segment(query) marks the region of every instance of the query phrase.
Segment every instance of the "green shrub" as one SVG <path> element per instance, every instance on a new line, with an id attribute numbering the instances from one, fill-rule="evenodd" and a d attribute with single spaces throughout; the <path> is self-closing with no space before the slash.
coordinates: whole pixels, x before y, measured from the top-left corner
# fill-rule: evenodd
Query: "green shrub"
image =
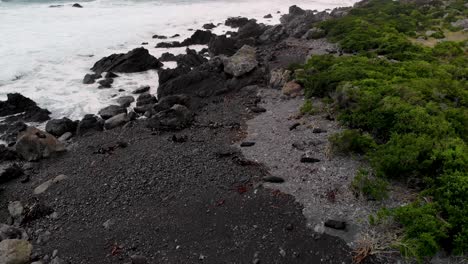
<path id="1" fill-rule="evenodd" d="M 369 199 L 382 200 L 388 198 L 388 182 L 380 178 L 371 177 L 369 171 L 363 169 L 359 169 L 356 175 L 351 184 L 351 188 L 356 194 L 363 195 Z"/>
<path id="2" fill-rule="evenodd" d="M 310 99 L 306 99 L 300 109 L 301 114 L 308 114 L 312 115 L 316 113 L 316 109 L 314 108 L 311 100 Z"/>
<path id="3" fill-rule="evenodd" d="M 357 130 L 344 130 L 344 131 L 333 135 L 329 137 L 329 141 L 331 144 L 332 152 L 342 154 L 349 154 L 351 153 L 364 154 L 374 149 L 376 145 L 372 137 L 367 134 L 362 134 Z"/>

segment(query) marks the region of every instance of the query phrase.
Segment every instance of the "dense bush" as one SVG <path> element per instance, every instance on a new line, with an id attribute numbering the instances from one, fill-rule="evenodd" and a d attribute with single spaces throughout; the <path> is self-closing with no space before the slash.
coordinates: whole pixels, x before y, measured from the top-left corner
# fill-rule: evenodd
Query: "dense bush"
<path id="1" fill-rule="evenodd" d="M 362 134 L 356 130 L 347 130 L 330 136 L 329 141 L 331 144 L 331 148 L 333 153 L 344 154 L 355 153 L 360 154 L 364 154 L 375 148 L 375 143 L 372 137 L 366 134 Z"/>
<path id="2" fill-rule="evenodd" d="M 321 23 L 320 27 L 326 31 L 329 39 L 339 43 L 344 52 L 353 52 L 355 55 L 334 56 L 330 55 L 314 56 L 303 66 L 303 74 L 298 77 L 305 87 L 307 96 L 327 97 L 332 99 L 340 121 L 353 129 L 331 138 L 334 145 L 341 146 L 343 152 L 367 152 L 375 178 L 360 175 L 354 184 L 361 186 L 372 186 L 370 181 L 386 177 L 410 182 L 414 179 L 421 183 L 424 190 L 420 199 L 411 204 L 388 211 L 388 215 L 399 222 L 406 231 L 400 247 L 404 254 L 421 258 L 433 255 L 442 248 L 455 254 L 468 254 L 468 63 L 467 42 L 441 42 L 432 48 L 420 46 L 413 43 L 408 39 L 431 29 L 442 33 L 444 24 L 467 16 L 466 1 L 451 1 L 439 6 L 435 0 L 431 5 L 421 5 L 389 0 L 370 0 L 363 6 L 352 10 L 348 16 Z M 377 144 L 362 149 L 362 136 L 356 131 L 365 131 L 371 135 Z"/>
<path id="3" fill-rule="evenodd" d="M 356 175 L 352 182 L 351 187 L 354 192 L 358 194 L 363 195 L 370 199 L 378 200 L 382 200 L 388 197 L 388 183 L 381 178 L 371 177 L 369 171 L 362 169 L 360 169 Z"/>

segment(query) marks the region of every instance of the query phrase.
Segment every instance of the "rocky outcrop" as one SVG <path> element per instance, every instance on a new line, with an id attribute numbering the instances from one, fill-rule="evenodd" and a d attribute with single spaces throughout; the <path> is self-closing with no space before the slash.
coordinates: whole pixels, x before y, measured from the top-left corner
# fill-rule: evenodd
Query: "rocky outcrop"
<path id="1" fill-rule="evenodd" d="M 176 41 L 168 42 L 161 42 L 156 45 L 156 48 L 168 48 L 181 47 L 193 45 L 205 45 L 209 43 L 210 39 L 216 35 L 211 32 L 212 31 L 206 30 L 207 31 L 200 30 L 196 30 L 193 35 L 189 38 L 188 38 L 181 42 Z"/>
<path id="2" fill-rule="evenodd" d="M 165 83 L 170 80 L 178 77 L 184 74 L 186 74 L 190 72 L 191 71 L 190 67 L 189 67 L 185 65 L 180 65 L 173 69 L 162 69 L 158 71 L 159 79 L 159 83 L 160 85 Z"/>
<path id="3" fill-rule="evenodd" d="M 170 61 L 176 61 L 176 56 L 173 54 L 168 52 L 164 52 L 166 53 L 163 53 L 159 59 L 159 60 L 163 62 Z"/>
<path id="4" fill-rule="evenodd" d="M 159 112 L 147 121 L 147 127 L 154 129 L 161 130 L 180 130 L 185 128 L 189 126 L 193 120 L 193 115 L 191 111 L 185 106 L 176 104 L 169 109 L 164 111 Z"/>
<path id="5" fill-rule="evenodd" d="M 28 98 L 18 93 L 11 93 L 7 95 L 7 101 L 0 101 L 0 117 L 3 117 L 13 115 L 17 115 L 7 118 L 6 122 L 21 120 L 27 122 L 43 122 L 48 120 L 50 113 L 48 110 L 40 108 L 35 102 Z"/>
<path id="6" fill-rule="evenodd" d="M 75 133 L 78 123 L 69 119 L 65 117 L 66 118 L 59 119 L 55 119 L 48 121 L 45 128 L 47 132 L 51 134 L 56 137 L 60 137 L 62 135 L 67 132 Z"/>
<path id="7" fill-rule="evenodd" d="M 170 109 L 173 106 L 177 104 L 180 105 L 186 106 L 187 108 L 190 107 L 190 101 L 191 101 L 189 96 L 181 94 L 177 95 L 171 95 L 163 97 L 158 103 L 153 106 L 153 109 L 157 112 L 158 112 Z"/>
<path id="8" fill-rule="evenodd" d="M 107 72 L 111 71 L 116 72 L 122 72 L 127 73 L 140 72 L 152 69 L 157 69 L 161 67 L 162 63 L 156 58 L 149 54 L 148 50 L 141 48 L 137 48 L 125 54 L 113 54 L 107 57 L 102 58 L 102 59 L 95 63 L 91 70 L 99 74 L 103 72 Z"/>
<path id="9" fill-rule="evenodd" d="M 47 158 L 58 153 L 66 151 L 65 146 L 52 135 L 48 133 L 33 127 L 28 127 L 27 129 L 19 134 L 17 142 L 15 146 L 16 152 L 24 159 L 28 161 L 34 161 L 39 160 L 43 158 Z"/>
<path id="10" fill-rule="evenodd" d="M 212 23 L 206 23 L 208 24 L 204 24 L 203 27 L 202 25 L 203 29 L 210 30 L 216 28 L 216 27 L 217 26 Z"/>
<path id="11" fill-rule="evenodd" d="M 232 38 L 229 38 L 223 35 L 221 36 L 217 36 L 211 39 L 208 45 L 208 48 L 210 56 L 214 57 L 215 56 L 221 55 L 232 56 L 236 51 L 237 50 L 236 45 L 236 40 Z"/>
<path id="12" fill-rule="evenodd" d="M 0 139 L 6 142 L 8 146 L 14 145 L 15 142 L 19 133 L 27 128 L 27 126 L 24 122 L 20 121 L 10 124 L 6 124 L 0 125 L 0 129 L 3 133 L 0 137 Z"/>
<path id="13" fill-rule="evenodd" d="M 137 103 L 136 104 L 137 106 L 141 106 L 150 104 L 154 104 L 157 103 L 157 100 L 155 96 L 148 93 L 143 93 L 145 94 L 141 94 L 137 99 Z"/>
<path id="14" fill-rule="evenodd" d="M 289 9 L 289 14 L 283 15 L 280 20 L 287 34 L 292 37 L 299 38 L 303 36 L 311 27 L 315 23 L 321 21 L 327 20 L 327 19 L 331 18 L 330 14 L 324 11 L 322 12 L 316 13 L 310 10 L 304 10 L 296 6 L 291 6 Z"/>
<path id="15" fill-rule="evenodd" d="M 95 83 L 95 80 L 100 78 L 103 76 L 100 74 L 86 74 L 83 79 L 83 84 L 91 84 Z"/>
<path id="16" fill-rule="evenodd" d="M 260 36 L 267 30 L 267 26 L 263 24 L 258 24 L 256 20 L 252 19 L 247 23 L 240 27 L 237 33 L 236 38 L 240 40 L 243 39 L 254 38 L 254 39 L 259 37 Z"/>
<path id="17" fill-rule="evenodd" d="M 190 67 L 196 67 L 208 61 L 208 60 L 196 52 L 195 50 L 187 48 L 186 50 L 186 54 L 183 54 L 176 56 L 176 60 L 179 67 L 180 66 L 184 65 Z"/>
<path id="18" fill-rule="evenodd" d="M 252 47 L 245 45 L 231 57 L 227 58 L 223 61 L 224 65 L 224 72 L 233 76 L 238 77 L 250 72 L 258 66 L 258 62 L 256 58 L 256 49 Z"/>
<path id="19" fill-rule="evenodd" d="M 273 42 L 278 42 L 283 39 L 287 37 L 286 31 L 282 25 L 275 25 L 265 30 L 264 32 L 259 38 L 260 43 L 265 44 L 267 44 Z"/>
<path id="20" fill-rule="evenodd" d="M 288 70 L 279 69 L 275 69 L 270 72 L 270 77 L 269 86 L 272 88 L 277 89 L 281 89 L 291 78 L 292 73 Z"/>
<path id="21" fill-rule="evenodd" d="M 249 22 L 249 19 L 244 17 L 230 17 L 225 21 L 225 25 L 228 26 L 235 28 L 238 28 L 243 26 Z"/>

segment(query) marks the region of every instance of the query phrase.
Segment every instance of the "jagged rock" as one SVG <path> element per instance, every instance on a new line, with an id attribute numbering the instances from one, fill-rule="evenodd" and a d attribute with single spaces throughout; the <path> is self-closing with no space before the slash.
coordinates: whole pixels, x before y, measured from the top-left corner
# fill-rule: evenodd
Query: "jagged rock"
<path id="1" fill-rule="evenodd" d="M 48 121 L 45 128 L 47 132 L 57 137 L 59 137 L 65 133 L 70 132 L 74 133 L 76 130 L 78 123 L 65 117 L 61 119 L 55 119 Z"/>
<path id="2" fill-rule="evenodd" d="M 285 84 L 282 89 L 283 94 L 289 96 L 297 96 L 301 94 L 302 90 L 302 86 L 294 81 L 292 81 Z"/>
<path id="3" fill-rule="evenodd" d="M 106 79 L 114 78 L 119 77 L 118 75 L 112 72 L 107 72 L 105 76 Z"/>
<path id="4" fill-rule="evenodd" d="M 258 38 L 261 43 L 265 43 L 278 42 L 283 39 L 287 37 L 286 31 L 282 25 L 277 25 L 270 27 L 264 31 L 262 35 Z"/>
<path id="5" fill-rule="evenodd" d="M 38 107 L 36 103 L 30 99 L 18 93 L 11 93 L 7 95 L 7 101 L 0 101 L 0 117 L 9 116 L 11 115 L 20 114 L 7 120 L 22 120 L 28 122 L 43 122 L 48 120 L 50 113 L 48 110 Z"/>
<path id="6" fill-rule="evenodd" d="M 302 36 L 302 39 L 306 39 L 309 40 L 313 39 L 317 39 L 325 37 L 326 33 L 324 30 L 316 27 L 314 27 L 310 29 Z"/>
<path id="7" fill-rule="evenodd" d="M 53 136 L 50 134 L 33 127 L 28 127 L 26 130 L 19 133 L 17 142 L 15 146 L 16 152 L 26 160 L 29 161 L 33 161 L 52 156 L 52 155 L 66 151 L 65 146 Z"/>
<path id="8" fill-rule="evenodd" d="M 90 132 L 102 131 L 104 123 L 103 120 L 92 114 L 88 114 L 83 117 L 83 118 L 79 123 L 77 129 L 77 134 L 79 135 L 83 135 Z"/>
<path id="9" fill-rule="evenodd" d="M 210 31 L 196 30 L 193 35 L 189 38 L 185 40 L 181 43 L 182 46 L 197 45 L 205 45 L 209 43 L 210 39 L 214 36 L 216 36 Z"/>
<path id="10" fill-rule="evenodd" d="M 331 18 L 330 14 L 325 11 L 317 13 L 310 10 L 304 10 L 296 6 L 291 6 L 289 9 L 289 14 L 282 16 L 280 20 L 282 25 L 283 25 L 287 34 L 292 37 L 299 38 L 301 37 L 310 29 L 311 25 L 317 22 L 323 21 Z"/>
<path id="11" fill-rule="evenodd" d="M 264 18 L 269 19 L 273 17 L 271 14 L 268 14 L 264 16 Z"/>
<path id="12" fill-rule="evenodd" d="M 244 17 L 230 17 L 225 21 L 225 25 L 228 26 L 235 28 L 238 28 L 248 23 L 249 21 L 249 19 Z"/>
<path id="13" fill-rule="evenodd" d="M 451 23 L 452 26 L 454 27 L 461 28 L 463 30 L 467 30 L 468 28 L 468 20 L 466 17 L 465 19 L 461 19 Z"/>
<path id="14" fill-rule="evenodd" d="M 190 67 L 196 67 L 208 61 L 207 60 L 207 59 L 200 55 L 194 50 L 187 48 L 186 50 L 186 54 L 183 54 L 176 56 L 176 60 L 179 67 L 180 66 L 184 65 Z"/>
<path id="15" fill-rule="evenodd" d="M 13 219 L 16 219 L 22 216 L 24 211 L 24 207 L 20 201 L 12 201 L 14 202 L 9 202 L 8 207 L 8 211 L 10 215 Z"/>
<path id="16" fill-rule="evenodd" d="M 256 52 L 255 48 L 245 45 L 238 51 L 232 56 L 224 60 L 224 71 L 227 73 L 236 77 L 238 77 L 250 72 L 257 67 L 258 63 L 256 56 Z"/>
<path id="17" fill-rule="evenodd" d="M 163 42 L 157 43 L 155 47 L 158 48 L 167 48 L 182 47 L 183 45 L 178 41 L 173 41 L 171 42 Z"/>
<path id="18" fill-rule="evenodd" d="M 162 63 L 154 57 L 144 48 L 140 47 L 135 49 L 131 51 L 126 54 L 113 54 L 107 57 L 102 58 L 102 59 L 95 63 L 91 70 L 97 73 L 108 72 L 110 71 L 115 72 L 121 72 L 128 73 L 139 72 L 148 70 L 153 69 L 157 69 L 161 67 Z"/>
<path id="19" fill-rule="evenodd" d="M 24 122 L 18 121 L 20 122 L 14 122 L 13 124 L 9 125 L 0 125 L 1 131 L 3 131 L 3 135 L 0 136 L 0 139 L 6 142 L 8 146 L 13 146 L 16 142 L 17 137 L 20 132 L 26 130 L 27 126 Z"/>
<path id="20" fill-rule="evenodd" d="M 98 113 L 101 117 L 105 120 L 122 113 L 127 113 L 127 112 L 126 108 L 118 105 L 110 105 L 100 110 Z"/>
<path id="21" fill-rule="evenodd" d="M 0 263 L 5 264 L 26 264 L 30 262 L 30 257 L 32 250 L 32 246 L 29 242 L 25 240 L 13 239 L 6 239 L 0 242 Z"/>
<path id="22" fill-rule="evenodd" d="M 141 94 L 137 99 L 137 103 L 136 104 L 137 106 L 141 106 L 150 104 L 154 104 L 157 103 L 157 100 L 155 96 L 147 93 L 143 93 L 145 94 Z"/>
<path id="23" fill-rule="evenodd" d="M 136 99 L 132 96 L 124 96 L 117 98 L 116 102 L 122 107 L 129 107 L 135 100 Z"/>
<path id="24" fill-rule="evenodd" d="M 83 84 L 91 84 L 95 83 L 95 80 L 100 78 L 103 76 L 100 74 L 93 73 L 95 74 L 86 74 L 83 79 Z"/>
<path id="25" fill-rule="evenodd" d="M 203 27 L 204 29 L 209 30 L 216 28 L 216 27 L 217 26 L 212 23 L 206 23 L 208 24 L 204 24 Z"/>
<path id="26" fill-rule="evenodd" d="M 162 69 L 158 71 L 159 79 L 159 83 L 160 85 L 166 83 L 166 82 L 179 76 L 187 73 L 191 71 L 190 67 L 189 67 L 185 65 L 180 65 L 173 69 Z"/>
<path id="27" fill-rule="evenodd" d="M 17 153 L 15 151 L 4 145 L 0 145 L 0 162 L 5 161 L 7 161 L 16 160 L 18 157 Z"/>
<path id="28" fill-rule="evenodd" d="M 177 104 L 182 105 L 188 107 L 190 107 L 190 97 L 186 95 L 181 94 L 179 95 L 169 95 L 162 98 L 158 103 L 154 105 L 153 109 L 157 112 L 158 112 L 170 109 L 173 106 Z"/>
<path id="29" fill-rule="evenodd" d="M 147 92 L 150 90 L 150 86 L 144 85 L 146 86 L 142 86 L 136 89 L 131 93 L 135 94 L 139 94 Z"/>
<path id="30" fill-rule="evenodd" d="M 275 69 L 270 72 L 270 79 L 269 83 L 270 87 L 276 89 L 283 88 L 287 82 L 291 79 L 291 71 L 287 70 L 279 69 Z"/>
<path id="31" fill-rule="evenodd" d="M 237 41 L 232 38 L 227 38 L 227 37 L 223 35 L 221 36 L 217 36 L 211 39 L 209 43 L 208 44 L 208 48 L 210 56 L 214 57 L 215 56 L 221 55 L 232 56 L 236 51 L 236 42 Z"/>
<path id="32" fill-rule="evenodd" d="M 258 24 L 256 20 L 252 19 L 249 22 L 239 28 L 239 29 L 236 36 L 238 39 L 257 38 L 263 34 L 267 29 L 267 27 L 266 26 L 262 24 Z"/>
<path id="33" fill-rule="evenodd" d="M 12 164 L 12 165 L 0 167 L 0 183 L 4 183 L 9 181 L 20 177 L 23 175 L 24 175 L 24 170 L 16 164 Z"/>
<path id="34" fill-rule="evenodd" d="M 161 130 L 180 130 L 185 128 L 189 126 L 193 120 L 193 115 L 191 111 L 185 106 L 176 104 L 169 109 L 158 113 L 154 116 L 148 120 L 147 125 L 149 128 Z"/>
<path id="35" fill-rule="evenodd" d="M 107 130 L 115 128 L 124 125 L 130 121 L 130 119 L 126 113 L 121 113 L 105 121 L 104 126 Z"/>
<path id="36" fill-rule="evenodd" d="M 98 89 L 109 88 L 113 87 L 112 86 L 113 80 L 112 78 L 108 78 L 98 81 L 99 85 Z"/>
<path id="37" fill-rule="evenodd" d="M 176 61 L 176 56 L 173 54 L 168 52 L 164 52 L 166 53 L 163 53 L 159 59 L 159 60 L 163 62 L 168 61 Z"/>

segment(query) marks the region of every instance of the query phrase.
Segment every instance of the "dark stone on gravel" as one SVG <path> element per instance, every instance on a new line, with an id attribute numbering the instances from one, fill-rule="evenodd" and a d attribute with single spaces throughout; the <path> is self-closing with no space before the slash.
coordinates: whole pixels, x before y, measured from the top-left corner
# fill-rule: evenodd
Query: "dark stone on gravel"
<path id="1" fill-rule="evenodd" d="M 320 133 L 324 133 L 328 132 L 324 129 L 318 128 L 314 128 L 312 131 L 312 133 L 318 133 L 316 134 Z"/>
<path id="2" fill-rule="evenodd" d="M 148 261 L 146 257 L 139 255 L 133 255 L 129 258 L 131 258 L 131 264 L 148 264 Z"/>
<path id="3" fill-rule="evenodd" d="M 141 94 L 149 91 L 150 90 L 150 86 L 142 86 L 136 89 L 131 93 L 135 94 Z"/>
<path id="4" fill-rule="evenodd" d="M 72 7 L 79 8 L 83 8 L 83 6 L 77 3 L 76 3 L 72 5 Z"/>
<path id="5" fill-rule="evenodd" d="M 157 112 L 163 111 L 169 109 L 173 106 L 177 104 L 182 105 L 188 107 L 190 107 L 190 101 L 191 101 L 189 96 L 181 94 L 182 95 L 171 95 L 163 97 L 155 106 L 154 104 L 154 110 Z"/>
<path id="6" fill-rule="evenodd" d="M 175 34 L 170 37 L 172 38 L 180 37 L 180 34 Z"/>
<path id="7" fill-rule="evenodd" d="M 180 136 L 174 135 L 171 137 L 171 141 L 178 143 L 183 143 L 188 141 L 188 139 L 187 135 Z"/>
<path id="8" fill-rule="evenodd" d="M 283 178 L 275 176 L 267 176 L 263 178 L 264 183 L 265 182 L 276 183 L 283 183 L 285 180 Z"/>
<path id="9" fill-rule="evenodd" d="M 113 79 L 111 78 L 106 78 L 106 79 L 98 81 L 99 85 L 100 84 L 98 88 L 99 89 L 107 88 L 111 88 L 113 81 Z"/>
<path id="10" fill-rule="evenodd" d="M 176 68 L 172 69 L 162 69 L 158 71 L 159 79 L 159 83 L 160 85 L 165 83 L 170 80 L 178 77 L 184 74 L 186 74 L 190 72 L 191 70 L 189 66 L 183 65 L 178 65 Z"/>
<path id="11" fill-rule="evenodd" d="M 161 130 L 179 130 L 183 129 L 187 127 L 192 123 L 193 119 L 193 114 L 186 106 L 176 104 L 169 109 L 158 113 L 147 121 L 147 127 L 154 129 Z"/>
<path id="12" fill-rule="evenodd" d="M 54 212 L 53 208 L 42 203 L 39 202 L 32 205 L 28 206 L 25 207 L 24 217 L 21 223 L 23 225 L 29 223 L 33 221 L 47 216 L 53 213 Z"/>
<path id="13" fill-rule="evenodd" d="M 0 168 L 0 183 L 5 183 L 12 180 L 21 177 L 23 174 L 24 176 L 24 171 L 21 167 L 16 164 L 13 164 L 6 167 Z"/>
<path id="14" fill-rule="evenodd" d="M 118 75 L 112 72 L 107 72 L 105 76 L 106 79 L 120 77 Z"/>
<path id="15" fill-rule="evenodd" d="M 136 112 L 132 111 L 131 110 L 128 114 L 128 119 L 129 117 L 130 121 L 136 120 L 138 118 L 138 114 Z"/>
<path id="16" fill-rule="evenodd" d="M 325 222 L 325 226 L 331 228 L 339 230 L 345 230 L 346 228 L 346 222 L 342 221 L 332 220 L 330 219 Z"/>
<path id="17" fill-rule="evenodd" d="M 217 26 L 212 23 L 206 23 L 208 24 L 204 24 L 203 27 L 202 25 L 203 29 L 210 30 L 216 28 L 216 27 Z"/>
<path id="18" fill-rule="evenodd" d="M 255 142 L 243 142 L 239 145 L 242 147 L 250 147 L 255 145 Z"/>
<path id="19" fill-rule="evenodd" d="M 95 83 L 95 80 L 100 78 L 103 76 L 100 74 L 86 74 L 83 79 L 83 84 L 91 84 Z"/>
<path id="20" fill-rule="evenodd" d="M 130 73 L 146 71 L 152 69 L 157 69 L 163 66 L 161 62 L 151 55 L 149 53 L 145 48 L 140 47 L 133 50 L 125 54 L 113 54 L 107 57 L 102 58 L 102 59 L 95 63 L 91 70 L 97 73 L 107 72 L 111 71 L 116 72 Z"/>
<path id="21" fill-rule="evenodd" d="M 148 42 L 142 42 L 141 45 L 148 45 Z"/>
<path id="22" fill-rule="evenodd" d="M 139 106 L 147 105 L 149 104 L 153 104 L 157 103 L 157 100 L 155 96 L 147 93 L 143 93 L 138 96 L 136 105 Z"/>
<path id="23" fill-rule="evenodd" d="M 47 122 L 45 129 L 46 131 L 47 132 L 55 136 L 55 137 L 59 137 L 65 133 L 68 132 L 75 133 L 78 123 L 69 119 L 65 117 L 61 119 L 53 119 Z"/>
<path id="24" fill-rule="evenodd" d="M 256 107 L 251 107 L 250 110 L 254 113 L 262 113 L 266 112 L 266 109 L 262 107 L 254 106 Z"/>
<path id="25" fill-rule="evenodd" d="M 176 56 L 173 54 L 168 52 L 164 52 L 166 53 L 163 53 L 159 59 L 159 60 L 163 62 L 170 61 L 176 61 Z"/>
<path id="26" fill-rule="evenodd" d="M 105 120 L 122 113 L 127 113 L 127 112 L 126 108 L 118 105 L 110 105 L 100 110 L 98 113 L 104 120 L 105 118 Z"/>
<path id="27" fill-rule="evenodd" d="M 238 28 L 248 23 L 249 21 L 249 19 L 244 17 L 230 17 L 225 21 L 225 25 L 234 28 Z"/>
<path id="28" fill-rule="evenodd" d="M 84 135 L 90 132 L 95 132 L 102 131 L 103 129 L 104 121 L 98 117 L 92 114 L 88 114 L 83 117 L 83 118 L 79 123 L 77 129 L 77 134 L 80 135 Z"/>
<path id="29" fill-rule="evenodd" d="M 320 162 L 320 160 L 309 156 L 307 155 L 303 155 L 300 160 L 301 163 L 315 163 Z"/>
<path id="30" fill-rule="evenodd" d="M 296 123 L 295 123 L 289 127 L 290 132 L 291 131 L 294 130 L 302 124 L 298 122 Z"/>
<path id="31" fill-rule="evenodd" d="M 48 110 L 40 108 L 34 101 L 18 93 L 11 93 L 7 95 L 7 101 L 0 101 L 0 117 L 8 116 L 17 114 L 21 114 L 6 119 L 7 122 L 12 121 L 16 121 L 21 120 L 27 122 L 43 122 L 49 119 L 50 112 Z"/>

